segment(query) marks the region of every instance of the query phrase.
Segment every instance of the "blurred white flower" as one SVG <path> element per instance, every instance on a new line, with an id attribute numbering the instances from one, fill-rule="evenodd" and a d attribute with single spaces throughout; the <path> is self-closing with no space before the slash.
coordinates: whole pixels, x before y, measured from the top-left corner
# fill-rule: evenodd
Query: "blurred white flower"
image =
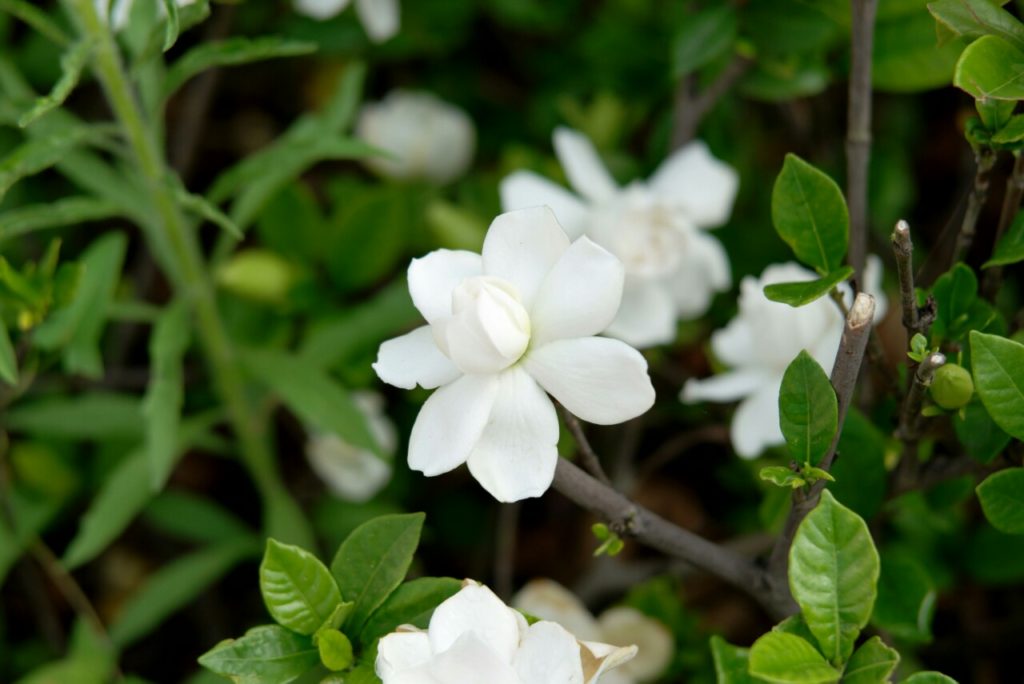
<path id="1" fill-rule="evenodd" d="M 423 179 L 440 184 L 448 183 L 466 172 L 474 156 L 476 132 L 473 122 L 463 110 L 427 92 L 393 90 L 381 102 L 365 104 L 360 111 L 355 131 L 359 138 L 392 154 L 394 158 L 379 156 L 367 158 L 364 163 L 374 171 L 386 177 L 402 180 Z"/>
<path id="2" fill-rule="evenodd" d="M 486 587 L 467 580 L 462 590 L 435 608 L 426 632 L 406 625 L 379 640 L 376 672 L 384 684 L 589 684 L 611 680 L 603 674 L 633 657 L 637 651 L 635 646 L 621 648 L 601 643 L 580 641 L 557 623 L 542 621 L 529 626 L 520 613 L 508 607 Z"/>
<path id="3" fill-rule="evenodd" d="M 603 678 L 604 684 L 636 684 L 653 680 L 663 673 L 674 653 L 674 639 L 668 629 L 660 622 L 632 608 L 624 606 L 610 608 L 595 619 L 578 598 L 563 586 L 550 579 L 539 579 L 528 582 L 511 601 L 514 607 L 540 619 L 556 622 L 581 639 L 599 641 L 615 645 L 635 644 L 638 649 L 636 657 Z"/>
<path id="4" fill-rule="evenodd" d="M 355 0 L 356 11 L 367 34 L 373 42 L 378 43 L 387 41 L 399 32 L 400 24 L 399 0 Z M 351 4 L 351 0 L 295 0 L 294 4 L 296 11 L 321 21 L 329 19 L 340 13 Z"/>
<path id="5" fill-rule="evenodd" d="M 784 371 L 801 350 L 806 350 L 827 373 L 831 372 L 844 326 L 843 317 L 835 303 L 827 296 L 799 308 L 768 300 L 763 291 L 765 284 L 815 280 L 817 275 L 794 262 L 767 266 L 760 278 L 745 277 L 741 283 L 738 314 L 727 326 L 712 335 L 711 344 L 715 357 L 732 368 L 728 372 L 706 379 L 689 379 L 680 394 L 683 402 L 741 400 L 732 420 L 730 431 L 733 447 L 742 458 L 755 458 L 766 448 L 784 443 L 779 421 L 778 398 Z M 864 274 L 864 290 L 876 297 L 875 322 L 884 316 L 888 304 L 881 290 L 882 267 L 879 257 L 870 254 Z M 839 285 L 848 306 L 852 304 L 852 290 L 844 283 Z"/>
<path id="6" fill-rule="evenodd" d="M 439 388 L 422 407 L 410 434 L 409 466 L 429 476 L 440 475 L 466 462 L 472 474 L 499 502 L 539 496 L 550 487 L 557 461 L 558 418 L 546 391 L 580 419 L 599 424 L 620 423 L 647 411 L 655 401 L 644 356 L 621 341 L 596 336 L 612 321 L 621 300 L 623 267 L 615 257 L 584 236 L 571 243 L 548 207 L 538 207 L 498 215 L 488 230 L 481 255 L 466 251 L 438 250 L 412 262 L 407 273 L 412 300 L 429 324 L 381 345 L 374 368 L 383 381 L 401 388 Z"/>
<path id="7" fill-rule="evenodd" d="M 370 450 L 353 445 L 334 434 L 313 432 L 306 443 L 306 455 L 311 468 L 324 482 L 332 493 L 342 499 L 360 504 L 370 499 L 390 481 L 392 473 L 392 465 Z M 353 399 L 364 416 L 371 433 L 389 459 L 397 447 L 397 434 L 394 426 L 385 414 L 383 398 L 376 392 L 353 392 Z"/>
<path id="8" fill-rule="evenodd" d="M 126 26 L 135 0 L 94 0 L 94 4 L 99 15 L 108 20 L 114 31 L 120 31 Z M 156 6 L 161 17 L 165 16 L 166 10 L 162 0 L 149 0 Z M 196 0 L 174 0 L 180 8 L 193 4 Z"/>
<path id="9" fill-rule="evenodd" d="M 554 149 L 576 194 L 532 172 L 518 171 L 503 179 L 500 189 L 503 210 L 542 205 L 550 206 L 572 237 L 585 234 L 623 260 L 626 276 L 622 307 L 607 333 L 640 348 L 671 342 L 675 338 L 677 321 L 703 315 L 715 293 L 731 287 L 730 263 L 720 243 L 703 229 L 718 227 L 727 221 L 738 187 L 738 176 L 732 168 L 712 156 L 704 143 L 696 140 L 673 153 L 647 181 L 635 181 L 624 188 L 618 187 L 601 161 L 592 143 L 582 133 L 562 127 L 554 131 Z"/>

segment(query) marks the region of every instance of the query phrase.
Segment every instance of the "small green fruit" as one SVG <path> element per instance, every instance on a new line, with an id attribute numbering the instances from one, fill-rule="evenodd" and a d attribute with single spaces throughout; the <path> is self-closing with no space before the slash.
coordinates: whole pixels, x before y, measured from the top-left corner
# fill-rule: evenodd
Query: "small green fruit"
<path id="1" fill-rule="evenodd" d="M 932 398 L 938 406 L 948 410 L 956 410 L 963 407 L 971 400 L 974 390 L 972 378 L 969 372 L 959 365 L 947 363 L 937 370 L 930 388 L 930 393 Z"/>

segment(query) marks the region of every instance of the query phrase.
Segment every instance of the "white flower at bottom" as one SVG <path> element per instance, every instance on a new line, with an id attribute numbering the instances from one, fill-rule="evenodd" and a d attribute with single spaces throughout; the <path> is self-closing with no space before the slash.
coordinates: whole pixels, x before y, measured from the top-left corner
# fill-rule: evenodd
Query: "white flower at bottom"
<path id="1" fill-rule="evenodd" d="M 400 26 L 400 13 L 398 0 L 356 0 L 356 11 L 367 34 L 374 43 L 385 42 L 398 33 Z M 332 18 L 350 5 L 352 0 L 295 0 L 295 7 L 298 12 L 321 21 Z"/>
<path id="2" fill-rule="evenodd" d="M 716 357 L 732 369 L 724 373 L 707 379 L 689 379 L 681 392 L 682 402 L 741 400 L 733 418 L 730 429 L 731 441 L 737 454 L 745 458 L 755 458 L 766 448 L 784 443 L 779 421 L 778 398 L 783 376 L 788 366 L 801 350 L 806 350 L 827 373 L 831 372 L 844 326 L 843 316 L 828 295 L 800 308 L 769 300 L 763 293 L 764 286 L 775 283 L 815 280 L 818 276 L 794 262 L 767 266 L 760 278 L 745 277 L 741 283 L 738 314 L 727 326 L 711 335 L 711 347 Z M 877 256 L 869 255 L 864 274 L 864 289 L 876 298 L 875 322 L 883 318 L 887 305 L 881 290 L 881 263 Z M 845 282 L 839 286 L 849 307 L 852 303 L 852 291 Z"/>
<path id="3" fill-rule="evenodd" d="M 390 481 L 392 473 L 392 465 L 368 449 L 356 446 L 333 434 L 314 432 L 307 441 L 306 455 L 312 469 L 324 482 L 332 493 L 342 499 L 360 504 L 370 499 Z M 378 394 L 370 392 L 353 392 L 353 399 L 366 420 L 370 432 L 387 456 L 391 458 L 397 446 L 397 434 L 394 426 L 383 412 L 383 398 Z"/>
<path id="4" fill-rule="evenodd" d="M 481 255 L 465 251 L 438 250 L 412 262 L 407 273 L 411 297 L 428 324 L 381 345 L 374 368 L 381 380 L 397 387 L 439 389 L 428 398 L 415 421 L 409 441 L 408 466 L 429 476 L 441 475 L 466 462 L 472 475 L 498 500 L 508 502 L 541 495 L 551 486 L 557 461 L 558 419 L 547 391 L 569 411 L 588 423 L 617 424 L 641 414 L 653 405 L 654 393 L 643 356 L 622 341 L 598 337 L 616 315 L 622 293 L 623 271 L 618 259 L 585 237 L 571 243 L 548 208 L 540 207 L 498 215 L 488 230 Z"/>
<path id="5" fill-rule="evenodd" d="M 635 644 L 638 648 L 636 657 L 605 677 L 604 684 L 634 684 L 653 680 L 663 673 L 674 655 L 674 640 L 668 629 L 661 623 L 630 607 L 620 606 L 608 609 L 595 619 L 578 598 L 563 586 L 549 579 L 537 579 L 528 583 L 513 597 L 512 605 L 526 613 L 542 619 L 557 622 L 579 638 L 615 644 Z"/>
<path id="6" fill-rule="evenodd" d="M 385 684 L 596 684 L 603 673 L 634 657 L 636 646 L 620 648 L 605 644 L 580 641 L 557 623 L 542 621 L 529 626 L 520 613 L 508 607 L 486 587 L 468 579 L 461 590 L 436 608 L 426 631 L 406 625 L 379 640 L 376 673 Z"/>
<path id="7" fill-rule="evenodd" d="M 356 133 L 359 138 L 392 154 L 393 158 L 378 156 L 369 157 L 363 161 L 371 170 L 385 177 L 402 180 L 422 179 L 443 185 L 463 175 L 471 163 L 475 149 L 476 132 L 473 122 L 463 110 L 427 92 L 394 90 L 379 102 L 366 104 L 362 107 L 356 125 Z"/>

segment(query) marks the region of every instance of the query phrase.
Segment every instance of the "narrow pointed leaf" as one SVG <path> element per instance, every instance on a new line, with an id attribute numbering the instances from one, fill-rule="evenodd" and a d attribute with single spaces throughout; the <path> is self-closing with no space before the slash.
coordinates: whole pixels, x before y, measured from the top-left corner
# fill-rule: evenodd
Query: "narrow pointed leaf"
<path id="1" fill-rule="evenodd" d="M 62 75 L 53 87 L 49 94 L 36 100 L 32 107 L 19 118 L 18 123 L 22 127 L 27 127 L 37 119 L 52 110 L 62 105 L 77 85 L 84 70 L 94 50 L 94 42 L 89 39 L 80 39 L 65 52 L 61 59 Z"/>
<path id="2" fill-rule="evenodd" d="M 269 538 L 260 568 L 260 585 L 265 604 L 272 617 L 281 625 L 300 634 L 311 635 L 328 621 L 341 599 L 338 587 L 326 566 L 310 553 L 298 547 L 283 544 Z"/>
<path id="3" fill-rule="evenodd" d="M 162 0 L 166 12 L 165 35 L 162 49 L 165 53 L 176 43 L 180 30 L 180 20 L 178 3 L 174 0 Z"/>
<path id="4" fill-rule="evenodd" d="M 164 93 L 167 97 L 192 77 L 212 67 L 235 65 L 276 58 L 308 54 L 316 50 L 316 43 L 288 40 L 276 37 L 265 37 L 251 38 L 237 37 L 221 41 L 206 42 L 192 49 L 171 65 L 168 69 L 164 84 Z"/>
<path id="5" fill-rule="evenodd" d="M 16 384 L 18 379 L 17 362 L 17 357 L 6 327 L 2 319 L 0 319 L 0 378 L 10 384 Z"/>
<path id="6" fill-rule="evenodd" d="M 68 197 L 51 202 L 18 207 L 0 214 L 0 242 L 35 231 L 106 219 L 122 215 L 124 211 L 118 204 L 105 199 L 83 196 Z"/>
<path id="7" fill-rule="evenodd" d="M 188 310 L 183 302 L 175 302 L 163 312 L 155 325 L 150 343 L 151 377 L 141 409 L 145 420 L 145 447 L 151 475 L 151 486 L 155 492 L 163 488 L 175 460 L 184 394 L 184 385 L 182 361 L 190 339 L 190 322 Z"/>

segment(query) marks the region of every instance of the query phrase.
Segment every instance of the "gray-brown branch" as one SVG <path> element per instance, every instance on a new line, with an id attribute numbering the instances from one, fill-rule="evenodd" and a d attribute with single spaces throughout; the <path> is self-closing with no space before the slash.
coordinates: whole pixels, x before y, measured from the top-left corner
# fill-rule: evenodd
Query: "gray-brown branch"
<path id="1" fill-rule="evenodd" d="M 749 58 L 737 55 L 723 70 L 714 81 L 695 97 L 691 92 L 693 81 L 689 76 L 681 80 L 676 93 L 675 106 L 675 114 L 671 145 L 672 150 L 680 148 L 694 138 L 701 122 L 717 103 L 746 72 L 752 63 Z"/>
<path id="2" fill-rule="evenodd" d="M 913 266 L 913 245 L 909 224 L 901 219 L 897 223 L 891 236 L 891 241 L 897 267 L 900 290 L 903 325 L 907 332 L 908 340 L 916 334 L 927 335 L 934 318 L 934 304 L 921 308 L 917 304 Z"/>
<path id="3" fill-rule="evenodd" d="M 1007 180 L 1006 190 L 994 242 L 997 246 L 999 242 L 1009 228 L 1019 210 L 1024 192 L 1024 154 L 1017 153 L 1012 173 Z M 986 270 L 982 285 L 982 294 L 990 300 L 994 300 L 995 296 L 1002 284 L 1003 266 L 994 266 Z"/>
<path id="4" fill-rule="evenodd" d="M 849 261 L 855 272 L 855 283 L 863 283 L 863 272 L 867 251 L 868 221 L 868 181 L 870 156 L 872 100 L 871 81 L 873 41 L 877 0 L 851 0 L 851 71 L 848 94 L 848 114 L 846 147 L 847 157 L 847 198 L 850 215 L 850 234 Z"/>
<path id="5" fill-rule="evenodd" d="M 980 213 L 988 197 L 989 183 L 989 174 L 996 160 L 996 152 L 983 147 L 976 152 L 976 170 L 973 185 L 952 255 L 951 265 L 961 260 L 965 257 L 973 242 Z"/>

